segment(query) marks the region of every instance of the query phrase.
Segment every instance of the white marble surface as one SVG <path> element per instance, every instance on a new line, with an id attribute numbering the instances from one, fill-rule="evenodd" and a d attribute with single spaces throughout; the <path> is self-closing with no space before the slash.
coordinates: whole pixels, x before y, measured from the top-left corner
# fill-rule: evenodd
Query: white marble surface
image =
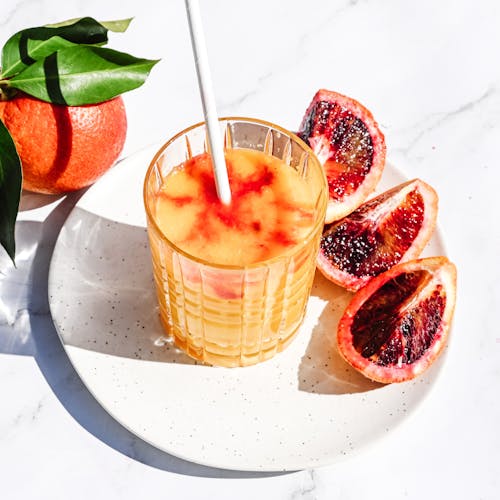
<path id="1" fill-rule="evenodd" d="M 158 451 L 120 426 L 99 406 L 77 376 L 58 339 L 48 310 L 47 287 L 48 266 L 57 233 L 79 195 L 56 199 L 25 196 L 17 227 L 18 265 L 14 269 L 2 252 L 0 261 L 0 498 L 10 499 L 260 498 L 285 499 L 438 498 L 497 499 L 500 486 L 500 333 L 496 315 L 500 301 L 500 227 L 497 220 L 500 177 L 497 154 L 500 137 L 500 4 L 495 1 L 418 2 L 404 1 L 346 0 L 302 2 L 201 0 L 220 114 L 256 116 L 295 129 L 313 93 L 322 86 L 354 96 L 372 110 L 386 135 L 389 155 L 409 178 L 420 176 L 435 187 L 440 195 L 439 220 L 450 255 L 459 270 L 457 311 L 446 365 L 435 388 L 417 413 L 375 447 L 338 465 L 283 474 L 240 473 L 199 466 Z M 112 36 L 112 46 L 145 57 L 163 59 L 143 87 L 125 96 L 130 123 L 124 157 L 200 119 L 200 106 L 182 0 L 159 3 L 151 1 L 3 0 L 0 16 L 0 43 L 21 28 L 87 15 L 104 20 L 135 16 L 128 33 Z"/>

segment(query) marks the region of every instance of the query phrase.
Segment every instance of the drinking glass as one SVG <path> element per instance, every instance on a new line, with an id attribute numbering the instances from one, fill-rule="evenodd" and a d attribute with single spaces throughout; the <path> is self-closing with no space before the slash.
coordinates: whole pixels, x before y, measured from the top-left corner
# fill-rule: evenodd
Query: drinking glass
<path id="1" fill-rule="evenodd" d="M 204 123 L 192 126 L 174 136 L 155 155 L 147 172 L 144 185 L 144 199 L 152 260 L 161 321 L 168 335 L 172 337 L 176 345 L 191 357 L 209 364 L 228 367 L 251 365 L 270 358 L 287 346 L 294 337 L 303 321 L 315 271 L 315 264 L 324 222 L 327 200 L 327 186 L 323 169 L 311 149 L 294 134 L 276 125 L 257 119 L 232 117 L 219 119 L 225 148 L 241 148 L 257 150 L 281 159 L 291 168 L 295 169 L 309 185 L 314 204 L 314 221 L 307 236 L 281 254 L 265 261 L 240 266 L 216 264 L 190 255 L 173 243 L 160 231 L 155 212 L 155 202 L 166 178 L 171 170 L 191 158 L 207 151 L 207 132 Z"/>

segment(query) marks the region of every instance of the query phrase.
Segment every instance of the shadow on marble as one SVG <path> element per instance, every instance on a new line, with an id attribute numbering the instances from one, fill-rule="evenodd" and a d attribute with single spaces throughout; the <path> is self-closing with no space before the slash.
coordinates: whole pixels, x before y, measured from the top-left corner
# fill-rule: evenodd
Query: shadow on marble
<path id="1" fill-rule="evenodd" d="M 311 294 L 327 302 L 327 303 L 313 331 L 305 353 L 300 362 L 298 373 L 298 384 L 299 390 L 320 394 L 343 394 L 365 392 L 374 390 L 385 386 L 368 379 L 348 365 L 338 352 L 336 337 L 338 323 L 353 294 L 328 281 L 321 273 L 317 271 Z"/>
<path id="2" fill-rule="evenodd" d="M 50 204 L 66 196 L 62 194 L 47 195 L 49 194 L 41 194 L 33 192 L 23 190 L 19 208 L 20 212 L 36 209 Z M 84 191 L 76 193 L 79 198 Z"/>
<path id="3" fill-rule="evenodd" d="M 12 273 L 21 273 L 19 279 L 24 279 L 30 290 L 26 304 L 20 304 L 20 311 L 30 311 L 26 316 L 29 323 L 22 331 L 31 330 L 31 336 L 20 341 L 0 344 L 0 353 L 24 355 L 33 355 L 44 377 L 56 396 L 67 411 L 84 429 L 115 450 L 132 459 L 158 469 L 179 474 L 201 477 L 218 478 L 261 478 L 289 474 L 284 472 L 250 472 L 219 469 L 200 465 L 186 461 L 164 452 L 147 443 L 133 434 L 117 422 L 101 407 L 82 382 L 72 365 L 61 343 L 49 312 L 48 281 L 49 266 L 57 237 L 67 217 L 83 192 L 78 192 L 67 196 L 51 213 L 43 223 L 36 222 L 18 221 L 16 232 L 18 237 L 19 259 L 17 269 L 12 268 Z M 10 309 L 9 304 L 2 303 L 2 307 Z M 12 330 L 12 326 L 6 325 L 6 330 Z"/>
<path id="4" fill-rule="evenodd" d="M 0 250 L 0 353 L 35 356 L 35 346 L 30 332 L 29 319 L 30 314 L 28 310 L 29 304 L 26 292 L 27 288 L 31 289 L 31 274 L 33 257 L 36 251 L 41 231 L 41 224 L 34 222 L 19 222 L 16 226 L 17 251 L 15 268 L 6 253 Z M 37 306 L 33 314 L 48 313 L 47 307 L 41 312 Z"/>

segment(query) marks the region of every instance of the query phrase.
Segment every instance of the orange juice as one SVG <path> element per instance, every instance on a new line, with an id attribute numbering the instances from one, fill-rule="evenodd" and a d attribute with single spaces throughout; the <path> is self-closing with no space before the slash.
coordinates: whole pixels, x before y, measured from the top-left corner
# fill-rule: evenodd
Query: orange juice
<path id="1" fill-rule="evenodd" d="M 287 345 L 295 335 L 303 319 L 313 276 L 326 205 L 326 182 L 318 161 L 301 141 L 288 133 L 297 142 L 283 155 L 274 155 L 272 151 L 254 150 L 250 147 L 226 149 L 226 159 L 233 200 L 228 207 L 218 201 L 210 157 L 205 151 L 193 155 L 193 145 L 188 141 L 183 161 L 174 162 L 183 155 L 168 155 L 169 145 L 155 158 L 146 178 L 145 199 L 154 272 L 162 322 L 178 346 L 191 356 L 211 364 L 226 366 L 244 366 L 268 359 Z M 269 125 L 256 121 L 255 126 L 262 128 Z M 234 125 L 231 133 L 233 141 L 237 129 Z M 290 140 L 284 131 L 278 131 Z"/>
<path id="2" fill-rule="evenodd" d="M 232 194 L 232 204 L 227 206 L 218 201 L 210 155 L 206 153 L 194 157 L 172 171 L 165 179 L 156 201 L 156 216 L 160 229 L 169 240 L 190 255 L 216 264 L 243 266 L 270 259 L 285 252 L 291 247 L 303 241 L 314 225 L 315 206 L 309 184 L 292 168 L 279 159 L 261 152 L 247 149 L 235 149 L 226 151 L 226 161 Z"/>

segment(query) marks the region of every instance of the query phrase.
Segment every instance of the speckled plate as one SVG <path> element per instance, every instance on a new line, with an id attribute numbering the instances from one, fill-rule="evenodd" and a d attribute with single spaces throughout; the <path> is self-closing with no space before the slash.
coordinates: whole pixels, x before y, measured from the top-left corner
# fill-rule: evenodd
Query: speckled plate
<path id="1" fill-rule="evenodd" d="M 160 325 L 153 283 L 142 198 L 143 177 L 156 148 L 150 148 L 128 158 L 110 171 L 81 198 L 64 224 L 54 251 L 49 278 L 50 307 L 55 324 L 67 353 L 79 375 L 100 404 L 119 422 L 144 440 L 169 453 L 200 464 L 239 470 L 296 470 L 335 462 L 380 439 L 404 420 L 427 395 L 443 364 L 443 357 L 422 376 L 412 382 L 384 386 L 371 382 L 351 369 L 338 355 L 334 341 L 337 322 L 351 295 L 317 275 L 305 321 L 297 337 L 287 350 L 271 360 L 252 367 L 229 369 L 211 367 L 198 364 L 178 350 L 165 339 Z M 388 163 L 379 190 L 404 181 L 405 177 Z M 445 254 L 438 230 L 426 250 L 425 255 Z"/>

